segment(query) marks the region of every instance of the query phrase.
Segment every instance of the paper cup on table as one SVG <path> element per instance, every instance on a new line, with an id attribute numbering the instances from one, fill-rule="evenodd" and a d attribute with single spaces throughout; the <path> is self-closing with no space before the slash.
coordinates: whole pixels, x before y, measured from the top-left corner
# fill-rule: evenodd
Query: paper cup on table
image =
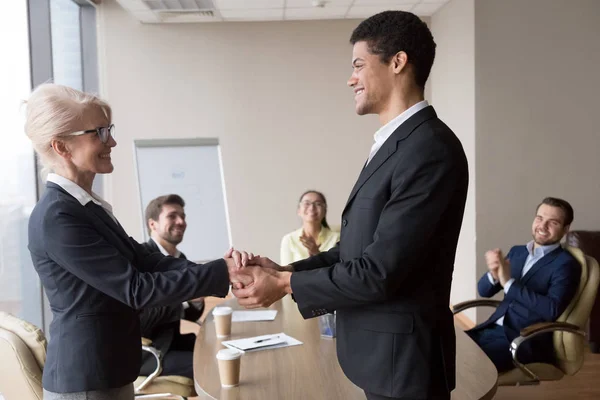
<path id="1" fill-rule="evenodd" d="M 238 386 L 239 384 L 241 359 L 242 353 L 236 350 L 227 348 L 229 349 L 223 349 L 218 352 L 216 356 L 218 363 L 221 386 L 225 388 Z"/>
<path id="2" fill-rule="evenodd" d="M 232 313 L 233 311 L 231 307 L 215 307 L 213 310 L 213 315 L 215 324 L 216 332 L 217 337 L 221 338 L 230 336 L 231 332 L 231 327 Z"/>

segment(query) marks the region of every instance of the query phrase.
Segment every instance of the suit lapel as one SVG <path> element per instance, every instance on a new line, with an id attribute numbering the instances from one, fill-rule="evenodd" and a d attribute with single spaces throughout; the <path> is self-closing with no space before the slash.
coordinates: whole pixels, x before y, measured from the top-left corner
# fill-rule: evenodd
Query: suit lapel
<path id="1" fill-rule="evenodd" d="M 147 243 L 148 243 L 152 250 L 152 252 L 155 252 L 160 253 L 160 250 L 157 245 L 155 241 L 151 238 L 150 237 Z"/>
<path id="2" fill-rule="evenodd" d="M 85 208 L 93 212 L 97 217 L 101 219 L 104 224 L 115 233 L 124 241 L 126 242 L 129 247 L 133 248 L 131 244 L 130 239 L 126 233 L 121 226 L 114 221 L 102 207 L 91 201 L 85 205 Z"/>
<path id="3" fill-rule="evenodd" d="M 122 227 L 109 216 L 105 210 L 101 207 L 90 201 L 84 207 L 92 212 L 101 219 L 104 224 L 121 238 L 132 249 L 134 249 L 129 237 Z M 52 182 L 47 182 L 45 187 L 57 190 L 69 196 L 79 207 L 81 203 L 60 186 Z"/>
<path id="4" fill-rule="evenodd" d="M 528 255 L 528 251 L 526 247 L 524 247 L 522 252 L 520 252 L 512 258 L 511 263 L 511 268 L 514 268 L 514 272 L 511 273 L 511 277 L 516 278 L 517 281 L 519 281 Z"/>
<path id="5" fill-rule="evenodd" d="M 399 143 L 407 137 L 420 125 L 427 120 L 437 116 L 432 106 L 428 106 L 412 116 L 398 127 L 390 137 L 386 141 L 371 160 L 362 170 L 356 183 L 351 192 L 345 207 L 346 209 L 365 182 L 396 152 Z"/>
<path id="6" fill-rule="evenodd" d="M 561 246 L 549 253 L 536 262 L 525 275 L 520 282 L 524 285 L 530 280 L 532 276 L 544 266 L 554 261 L 556 257 L 560 254 Z"/>
<path id="7" fill-rule="evenodd" d="M 378 151 L 371 161 L 361 172 L 358 179 L 353 188 L 350 195 L 348 200 L 346 206 L 350 203 L 358 191 L 380 166 L 396 151 L 397 147 L 397 141 L 391 141 L 392 137 L 390 137 Z"/>

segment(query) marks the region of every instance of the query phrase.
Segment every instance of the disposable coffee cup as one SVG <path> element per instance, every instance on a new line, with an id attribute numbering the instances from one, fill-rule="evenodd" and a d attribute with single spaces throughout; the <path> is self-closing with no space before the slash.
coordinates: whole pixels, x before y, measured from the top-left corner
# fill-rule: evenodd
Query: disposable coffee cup
<path id="1" fill-rule="evenodd" d="M 213 315 L 215 324 L 216 332 L 217 337 L 221 338 L 230 336 L 231 332 L 231 327 L 232 313 L 233 311 L 231 307 L 215 307 L 213 310 Z"/>
<path id="2" fill-rule="evenodd" d="M 239 384 L 241 359 L 242 353 L 236 350 L 227 348 L 229 349 L 220 349 L 216 356 L 218 363 L 221 386 L 225 388 L 238 386 Z"/>

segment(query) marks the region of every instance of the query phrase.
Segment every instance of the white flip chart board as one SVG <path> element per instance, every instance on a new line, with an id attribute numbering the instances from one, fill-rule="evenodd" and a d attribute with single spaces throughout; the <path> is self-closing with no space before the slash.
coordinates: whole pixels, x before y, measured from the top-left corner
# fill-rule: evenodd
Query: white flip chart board
<path id="1" fill-rule="evenodd" d="M 217 139 L 149 139 L 134 141 L 139 194 L 145 240 L 149 238 L 144 217 L 145 207 L 153 199 L 159 196 L 169 194 L 177 194 L 184 198 L 187 227 L 183 242 L 177 247 L 192 261 L 203 261 L 221 258 L 230 245 L 231 239 L 225 188 L 219 144 Z"/>

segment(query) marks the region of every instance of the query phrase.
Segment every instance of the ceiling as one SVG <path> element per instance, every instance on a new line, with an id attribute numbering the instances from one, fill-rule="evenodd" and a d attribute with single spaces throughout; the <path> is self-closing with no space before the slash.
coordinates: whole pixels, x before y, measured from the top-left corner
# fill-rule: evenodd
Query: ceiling
<path id="1" fill-rule="evenodd" d="M 430 16 L 450 0 L 116 0 L 122 7 L 129 11 L 132 16 L 143 23 L 174 23 L 197 22 L 248 21 L 314 20 L 321 19 L 339 19 L 366 18 L 379 12 L 387 10 L 396 10 L 409 11 L 420 16 Z"/>

